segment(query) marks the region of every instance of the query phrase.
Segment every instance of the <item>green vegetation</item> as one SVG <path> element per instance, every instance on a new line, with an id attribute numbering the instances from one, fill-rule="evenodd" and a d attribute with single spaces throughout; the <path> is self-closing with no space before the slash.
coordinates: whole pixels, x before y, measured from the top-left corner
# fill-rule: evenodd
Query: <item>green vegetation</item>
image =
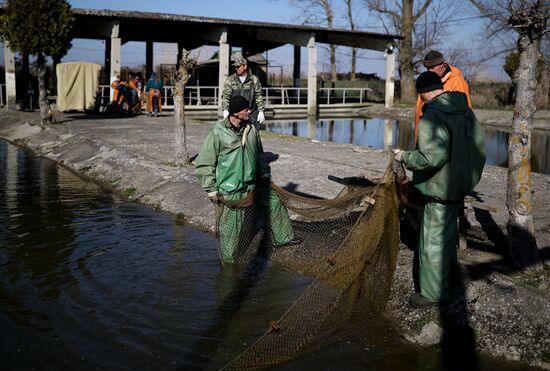
<path id="1" fill-rule="evenodd" d="M 121 195 L 126 198 L 128 198 L 132 196 L 136 192 L 136 188 L 132 187 L 125 188 L 127 189 L 122 190 Z"/>
<path id="2" fill-rule="evenodd" d="M 160 163 L 160 165 L 168 167 L 178 167 L 175 162 L 171 161 L 164 161 Z"/>
<path id="3" fill-rule="evenodd" d="M 310 140 L 311 139 L 284 134 L 271 132 L 262 130 L 261 132 L 261 136 L 263 137 L 270 138 L 279 138 L 291 141 L 298 142 L 306 142 Z"/>
<path id="4" fill-rule="evenodd" d="M 175 216 L 175 221 L 176 225 L 184 225 L 186 217 L 184 213 L 176 213 Z"/>

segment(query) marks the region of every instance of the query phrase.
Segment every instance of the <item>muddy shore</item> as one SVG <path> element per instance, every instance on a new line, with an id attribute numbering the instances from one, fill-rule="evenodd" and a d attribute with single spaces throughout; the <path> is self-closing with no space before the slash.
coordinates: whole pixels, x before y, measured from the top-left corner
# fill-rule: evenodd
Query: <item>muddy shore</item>
<path id="1" fill-rule="evenodd" d="M 387 314 L 402 328 L 404 339 L 427 346 L 439 343 L 445 354 L 445 347 L 458 346 L 466 353 L 485 353 L 550 370 L 550 175 L 533 174 L 535 225 L 538 245 L 546 266 L 543 273 L 529 276 L 515 271 L 509 263 L 505 245 L 507 212 L 505 203 L 506 191 L 506 169 L 487 165 L 482 180 L 475 191 L 477 202 L 488 207 L 474 210 L 470 218 L 469 249 L 459 252 L 462 269 L 453 288 L 458 295 L 450 307 L 421 311 L 410 308 L 406 300 L 413 290 L 412 268 L 413 252 L 402 244 Z M 128 118 L 93 116 L 77 113 L 56 116 L 58 123 L 47 127 L 39 125 L 39 113 L 1 112 L 0 117 L 0 137 L 29 148 L 37 154 L 54 160 L 84 177 L 104 185 L 114 191 L 123 193 L 128 198 L 174 214 L 201 229 L 212 230 L 214 222 L 214 210 L 198 183 L 192 167 L 175 167 L 173 162 L 174 118 L 169 112 L 155 119 L 144 115 Z M 330 175 L 341 177 L 362 175 L 371 178 L 379 178 L 388 164 L 389 156 L 382 151 L 350 145 L 323 143 L 306 139 L 288 137 L 262 132 L 262 139 L 275 183 L 302 194 L 330 198 L 336 195 L 342 186 L 326 178 Z M 191 120 L 187 125 L 189 153 L 197 153 L 209 129 L 209 125 Z M 478 115 L 483 124 L 506 129 L 511 121 L 512 112 L 479 110 Z M 363 111 L 366 116 L 411 118 L 411 108 L 395 108 L 387 111 L 381 105 L 374 105 Z M 535 130 L 546 132 L 550 131 L 550 112 L 537 112 Z"/>

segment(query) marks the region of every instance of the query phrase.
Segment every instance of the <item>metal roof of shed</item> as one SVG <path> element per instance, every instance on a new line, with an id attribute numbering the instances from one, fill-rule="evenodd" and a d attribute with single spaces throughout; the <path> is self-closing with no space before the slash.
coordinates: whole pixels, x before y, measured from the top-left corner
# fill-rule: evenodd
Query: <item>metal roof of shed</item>
<path id="1" fill-rule="evenodd" d="M 72 33 L 74 38 L 109 38 L 112 22 L 119 22 L 119 36 L 124 42 L 129 41 L 179 42 L 189 50 L 204 45 L 218 45 L 220 32 L 227 31 L 227 42 L 233 46 L 242 47 L 245 54 L 250 55 L 287 44 L 306 46 L 310 37 L 315 36 L 316 42 L 362 48 L 380 51 L 384 51 L 388 44 L 402 38 L 401 36 L 376 33 L 300 25 L 296 25 L 229 19 L 146 12 L 85 9 L 73 9 L 76 19 Z"/>

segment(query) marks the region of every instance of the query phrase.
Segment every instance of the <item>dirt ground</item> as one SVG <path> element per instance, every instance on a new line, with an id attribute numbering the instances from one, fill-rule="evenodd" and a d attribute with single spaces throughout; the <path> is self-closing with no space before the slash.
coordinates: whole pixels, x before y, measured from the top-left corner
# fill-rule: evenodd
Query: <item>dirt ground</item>
<path id="1" fill-rule="evenodd" d="M 412 269 L 414 252 L 402 244 L 387 314 L 400 325 L 407 340 L 425 345 L 440 343 L 442 347 L 459 346 L 474 353 L 485 352 L 507 359 L 519 361 L 550 370 L 550 175 L 533 174 L 534 219 L 538 246 L 546 267 L 541 274 L 527 275 L 515 271 L 508 259 L 506 247 L 506 169 L 487 165 L 475 193 L 476 201 L 482 208 L 474 208 L 470 216 L 469 249 L 460 252 L 461 269 L 454 284 L 458 299 L 450 307 L 421 311 L 410 308 L 406 300 L 414 288 Z M 212 230 L 214 225 L 214 209 L 196 179 L 193 167 L 175 167 L 174 162 L 174 117 L 168 112 L 155 119 L 143 115 L 127 118 L 96 116 L 75 113 L 56 116 L 58 123 L 47 127 L 40 126 L 38 113 L 4 112 L 0 114 L 0 137 L 29 148 L 39 155 L 53 159 L 84 177 L 104 185 L 115 192 L 125 193 L 129 198 L 172 213 L 201 229 Z M 388 165 L 389 155 L 379 150 L 277 135 L 261 131 L 266 158 L 272 169 L 272 178 L 275 183 L 297 193 L 327 198 L 334 197 L 342 186 L 329 180 L 328 176 L 344 177 L 353 176 L 380 177 Z M 187 142 L 190 155 L 196 154 L 209 130 L 209 125 L 191 120 L 187 126 Z M 481 123 L 506 129 L 511 121 L 511 111 L 478 111 Z M 385 109 L 379 105 L 373 105 L 360 113 L 372 117 L 412 117 L 410 108 Z M 535 130 L 550 131 L 550 112 L 537 112 Z"/>

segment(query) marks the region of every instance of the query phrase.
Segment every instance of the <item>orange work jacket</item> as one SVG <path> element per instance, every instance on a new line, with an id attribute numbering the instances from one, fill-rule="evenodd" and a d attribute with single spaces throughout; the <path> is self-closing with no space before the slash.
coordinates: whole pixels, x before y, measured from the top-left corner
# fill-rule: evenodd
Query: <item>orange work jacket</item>
<path id="1" fill-rule="evenodd" d="M 463 77 L 461 71 L 457 68 L 453 66 L 449 65 L 450 71 L 446 75 L 442 77 L 443 87 L 443 91 L 457 92 L 461 92 L 465 94 L 467 98 L 468 105 L 470 108 L 472 107 L 470 98 L 469 87 L 467 83 Z M 418 94 L 416 103 L 415 114 L 415 123 L 414 136 L 415 144 L 417 143 L 418 135 L 418 127 L 420 120 L 422 116 L 422 110 L 423 102 Z"/>
<path id="2" fill-rule="evenodd" d="M 111 87 L 114 89 L 113 96 L 113 101 L 119 104 L 121 104 L 122 103 L 123 95 L 120 95 L 119 97 L 119 90 L 117 89 L 116 88 L 117 85 L 126 85 L 126 83 L 124 81 L 116 80 L 111 83 Z"/>

